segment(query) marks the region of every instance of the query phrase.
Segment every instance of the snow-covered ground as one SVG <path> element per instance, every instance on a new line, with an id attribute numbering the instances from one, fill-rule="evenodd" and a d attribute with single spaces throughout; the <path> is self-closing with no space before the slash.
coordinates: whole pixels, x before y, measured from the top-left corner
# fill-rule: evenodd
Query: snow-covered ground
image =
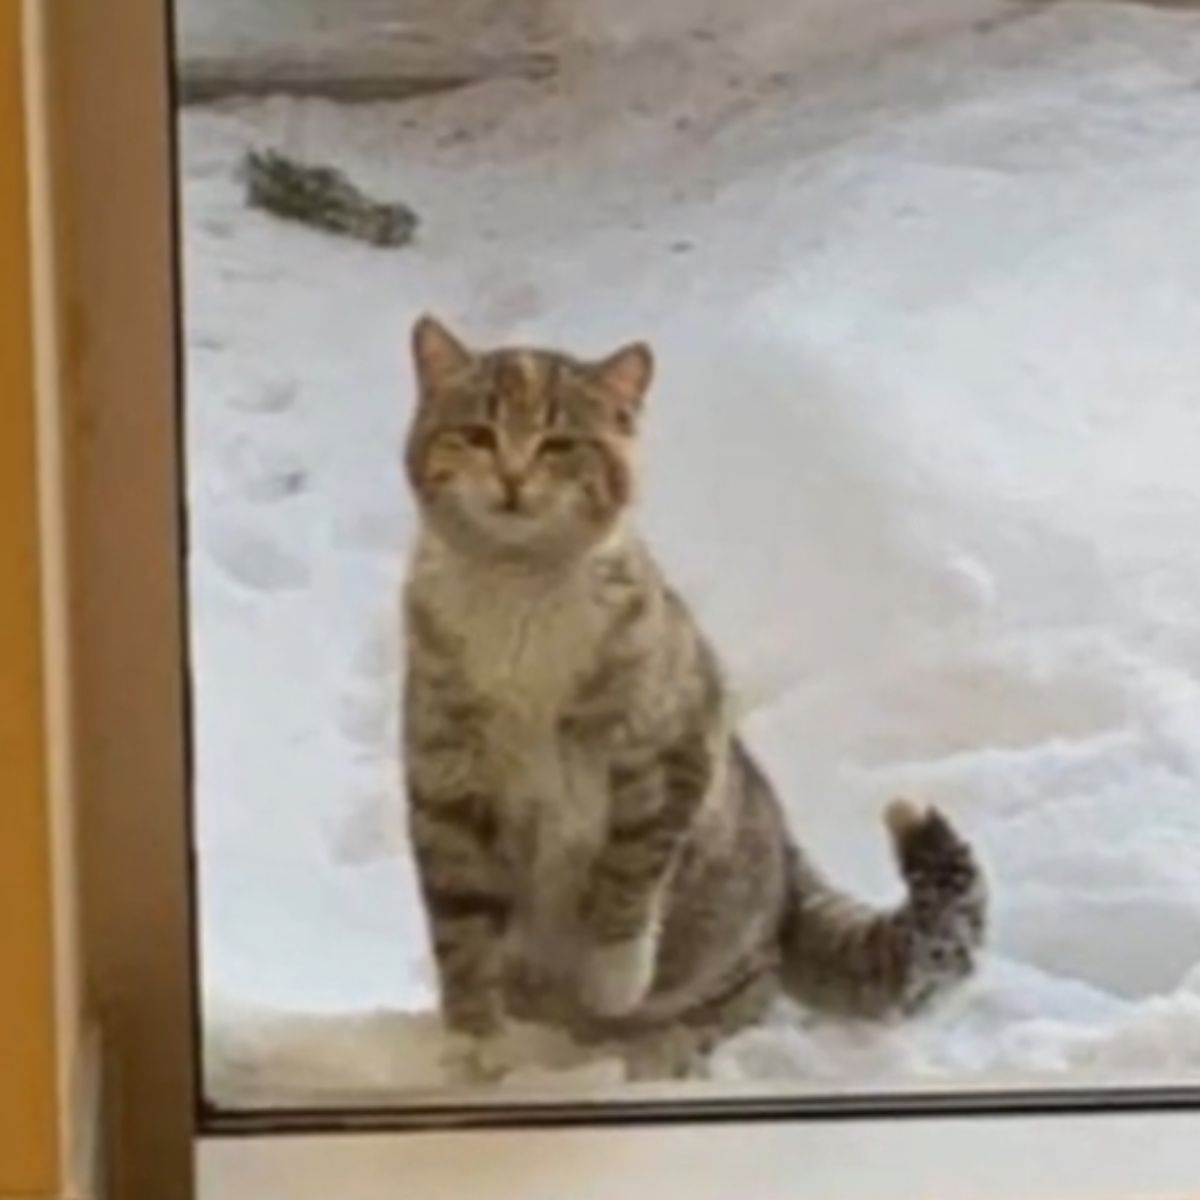
<path id="1" fill-rule="evenodd" d="M 819 53 L 799 22 L 765 19 L 788 6 L 756 0 L 742 29 L 676 29 L 669 41 L 580 50 L 549 83 L 506 81 L 402 105 L 349 108 L 283 101 L 186 112 L 183 122 L 192 595 L 203 948 L 210 1092 L 215 1099 L 293 1101 L 437 1088 L 442 1081 L 424 933 L 404 841 L 396 755 L 396 589 L 412 524 L 397 454 L 412 395 L 406 333 L 417 312 L 431 308 L 478 342 L 528 338 L 597 354 L 629 335 L 650 338 L 662 364 L 650 433 L 645 527 L 712 633 L 745 702 L 747 732 L 788 800 L 796 832 L 845 884 L 885 901 L 896 895 L 878 812 L 897 791 L 931 797 L 976 841 L 993 881 L 993 950 L 980 977 L 941 1013 L 902 1027 L 845 1027 L 786 1010 L 716 1054 L 715 1080 L 805 1091 L 1007 1079 L 1200 1079 L 1200 9 L 1095 3 L 962 3 L 959 29 L 903 36 L 886 50 Z M 375 191 L 404 198 L 424 217 L 418 244 L 394 253 L 341 242 L 245 210 L 233 171 L 242 149 L 268 143 L 346 168 Z M 529 1081 L 579 1088 L 612 1084 L 611 1063 L 545 1073 L 571 1056 L 529 1033 Z"/>

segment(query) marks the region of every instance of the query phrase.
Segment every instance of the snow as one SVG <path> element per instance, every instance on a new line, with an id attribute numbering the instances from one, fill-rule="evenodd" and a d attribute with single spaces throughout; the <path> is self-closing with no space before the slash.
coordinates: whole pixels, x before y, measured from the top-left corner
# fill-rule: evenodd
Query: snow
<path id="1" fill-rule="evenodd" d="M 406 332 L 430 308 L 480 343 L 526 338 L 599 354 L 625 337 L 648 336 L 662 364 L 648 437 L 644 527 L 716 641 L 744 704 L 746 732 L 786 799 L 796 834 L 843 883 L 885 903 L 897 894 L 878 814 L 894 793 L 924 795 L 946 810 L 980 848 L 995 894 L 990 953 L 979 976 L 941 1011 L 909 1024 L 864 1026 L 817 1020 L 786 1006 L 715 1053 L 707 1086 L 816 1092 L 997 1082 L 1185 1082 L 1200 1070 L 1200 413 L 1200 206 L 1200 15 L 1187 8 L 1078 3 L 956 5 L 956 18 L 914 28 L 895 3 L 879 8 L 898 36 L 853 46 L 762 16 L 737 29 L 706 24 L 639 27 L 636 5 L 607 0 L 627 21 L 614 46 L 578 50 L 555 81 L 503 81 L 400 105 L 353 107 L 283 100 L 188 111 L 182 116 L 188 381 L 187 423 L 203 979 L 208 1093 L 224 1103 L 350 1102 L 445 1087 L 424 931 L 406 848 L 396 749 L 396 592 L 413 523 L 397 460 L 411 394 Z M 363 184 L 411 203 L 424 219 L 416 246 L 388 253 L 329 238 L 244 209 L 233 169 L 243 148 L 268 143 L 349 169 Z M 510 1087 L 595 1092 L 618 1085 L 621 1073 L 538 1030 L 517 1030 Z"/>

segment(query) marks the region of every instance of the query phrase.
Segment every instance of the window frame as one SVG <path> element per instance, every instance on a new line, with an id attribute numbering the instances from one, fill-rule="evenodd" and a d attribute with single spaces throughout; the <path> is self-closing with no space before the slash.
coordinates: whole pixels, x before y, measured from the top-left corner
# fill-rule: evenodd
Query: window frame
<path id="1" fill-rule="evenodd" d="M 176 224 L 166 3 L 149 0 L 24 0 L 22 11 L 32 76 L 30 130 L 39 167 L 45 249 L 39 272 L 45 341 L 53 361 L 40 396 L 45 436 L 57 439 L 42 455 L 56 470 L 44 483 L 45 502 L 62 555 L 62 647 L 68 680 L 66 749 L 78 844 L 85 999 L 99 1030 L 97 1154 L 104 1177 L 100 1186 L 116 1200 L 191 1200 L 194 1184 L 197 1022 L 193 973 L 184 596 L 179 431 L 178 301 L 174 245 Z"/>
<path id="2" fill-rule="evenodd" d="M 932 1194 L 931 1166 L 916 1170 L 905 1145 L 932 1145 L 943 1133 L 957 1149 L 943 1161 L 958 1172 L 967 1149 L 1004 1155 L 996 1179 L 1010 1178 L 1021 1191 L 980 1190 L 980 1196 L 1085 1195 L 1077 1189 L 1059 1192 L 1063 1165 L 1049 1147 L 1058 1131 L 1100 1184 L 1145 1180 L 1146 1187 L 1200 1183 L 1200 1088 L 975 1092 L 906 1094 L 643 1104 L 443 1105 L 234 1112 L 206 1109 L 200 1090 L 191 806 L 183 489 L 181 331 L 170 0 L 25 0 L 45 54 L 44 93 L 52 181 L 64 536 L 67 549 L 74 772 L 82 835 L 89 993 L 103 1026 L 109 1164 L 115 1197 L 190 1200 L 197 1138 L 211 1138 L 201 1156 L 201 1184 L 234 1169 L 233 1144 L 258 1143 L 241 1160 L 262 1162 L 325 1144 L 335 1162 L 375 1161 L 461 1195 L 463 1159 L 499 1163 L 554 1145 L 568 1153 L 550 1172 L 559 1185 L 577 1183 L 585 1195 L 618 1195 L 644 1184 L 647 1168 L 671 1195 L 713 1196 L 735 1157 L 760 1144 L 771 1164 L 796 1164 L 759 1196 L 788 1194 L 796 1179 L 830 1180 L 827 1194 L 908 1198 Z M 824 1139 L 840 1146 L 857 1127 L 877 1143 L 839 1165 L 824 1154 L 814 1177 L 811 1156 Z M 967 1196 L 972 1181 L 954 1173 L 937 1176 L 939 1194 Z M 507 1195 L 501 1167 L 491 1183 L 474 1182 L 468 1195 Z M 1039 1155 L 1016 1164 L 1021 1130 Z M 673 1175 L 683 1153 L 694 1158 L 689 1171 Z M 355 1129 L 354 1139 L 309 1136 Z M 1155 1155 L 1173 1173 L 1155 1176 Z"/>

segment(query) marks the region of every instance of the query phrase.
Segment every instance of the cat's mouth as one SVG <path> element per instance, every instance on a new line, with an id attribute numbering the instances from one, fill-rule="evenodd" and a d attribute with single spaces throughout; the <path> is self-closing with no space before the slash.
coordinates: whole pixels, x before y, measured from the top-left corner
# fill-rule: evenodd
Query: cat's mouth
<path id="1" fill-rule="evenodd" d="M 482 515 L 482 529 L 490 536 L 504 542 L 519 541 L 523 543 L 536 535 L 541 525 L 536 512 L 528 505 L 519 501 L 513 502 L 505 500 L 496 502 L 488 506 Z"/>
<path id="2" fill-rule="evenodd" d="M 528 521 L 534 514 L 521 505 L 519 501 L 505 501 L 497 503 L 491 510 L 494 515 L 506 520 Z"/>
<path id="3" fill-rule="evenodd" d="M 503 519 L 510 519 L 520 521 L 526 521 L 534 515 L 529 506 L 518 484 L 510 481 L 506 481 L 503 494 L 492 506 L 492 513 Z"/>

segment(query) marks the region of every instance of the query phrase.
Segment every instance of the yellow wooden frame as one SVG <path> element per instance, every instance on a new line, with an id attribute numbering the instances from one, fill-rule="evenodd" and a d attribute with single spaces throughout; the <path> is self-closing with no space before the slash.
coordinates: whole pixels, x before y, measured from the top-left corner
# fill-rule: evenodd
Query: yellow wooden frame
<path id="1" fill-rule="evenodd" d="M 19 6 L 0 6 L 0 271 L 0 388 L 5 418 L 0 430 L 0 812 L 0 944 L 3 984 L 0 988 L 0 1195 L 50 1195 L 61 1183 L 58 1077 L 60 1060 L 55 1018 L 54 880 L 46 753 L 36 420 L 36 361 L 34 349 L 33 250 L 30 220 L 24 24 Z"/>
<path id="2" fill-rule="evenodd" d="M 37 422 L 47 711 L 45 779 L 31 784 L 60 797 L 45 821 L 40 857 L 58 865 L 60 989 L 58 1030 L 60 1138 L 51 1148 L 31 1140 L 31 1181 L 69 1190 L 76 1186 L 67 1170 L 45 1174 L 46 1157 L 79 1164 L 90 1154 L 75 1138 L 86 1129 L 97 1074 L 103 1081 L 103 1179 L 91 1182 L 114 1200 L 186 1200 L 191 1195 L 195 1112 L 180 535 L 178 513 L 176 306 L 167 3 L 158 0 L 12 0 L 0 22 L 6 40 L 21 20 L 22 54 L 0 41 L 0 52 L 24 82 L 28 184 L 35 199 L 29 224 L 38 411 L 26 405 L 0 446 L 0 476 L 19 452 L 28 458 L 33 417 Z M 78 893 L 84 971 L 75 987 L 71 908 Z M 30 512 L 1 505 L 0 543 L 16 518 L 27 547 Z M 18 628 L 32 640 L 38 612 L 29 583 Z M 90 1018 L 99 1032 L 99 1072 L 90 1071 L 86 1028 Z M 80 852 L 76 882 L 73 858 L 76 831 Z"/>
<path id="3" fill-rule="evenodd" d="M 79 1112 L 89 1094 L 85 1028 L 93 1017 L 102 1039 L 107 1195 L 114 1200 L 191 1200 L 196 1112 L 183 657 L 172 160 L 166 0 L 13 0 L 0 9 L 0 258 L 14 267 L 0 276 L 0 393 L 7 406 L 0 444 L 0 881 L 25 907 L 0 894 L 0 947 L 18 985 L 0 987 L 0 1197 L 72 1194 Z M 1196 1113 L 923 1119 L 860 1124 L 818 1123 L 455 1132 L 209 1143 L 200 1156 L 209 1194 L 239 1200 L 278 1192 L 289 1162 L 288 1195 L 373 1200 L 404 1190 L 427 1195 L 628 1196 L 654 1186 L 665 1196 L 714 1197 L 750 1188 L 766 1198 L 794 1194 L 799 1182 L 823 1194 L 1022 1196 L 1180 1195 L 1200 1177 Z M 77 990 L 73 978 L 73 827 L 79 832 L 84 976 Z"/>

